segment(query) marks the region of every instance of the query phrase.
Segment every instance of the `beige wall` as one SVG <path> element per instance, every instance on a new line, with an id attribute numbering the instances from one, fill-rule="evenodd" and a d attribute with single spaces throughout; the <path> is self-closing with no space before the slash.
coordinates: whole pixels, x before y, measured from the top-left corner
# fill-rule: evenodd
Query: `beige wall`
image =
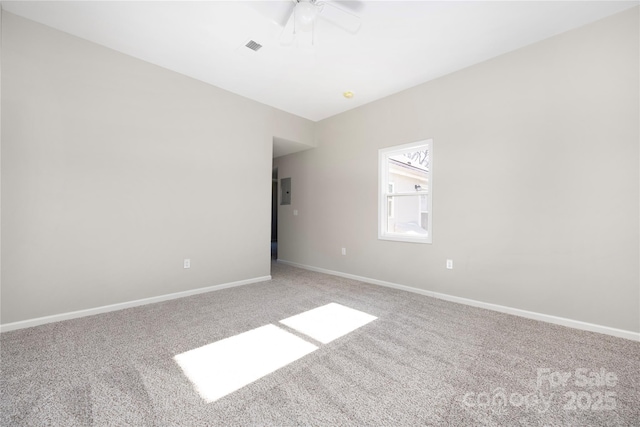
<path id="1" fill-rule="evenodd" d="M 2 324 L 270 275 L 270 215 L 273 136 L 301 139 L 308 144 L 313 123 L 5 12 L 2 17 Z M 192 268 L 183 270 L 183 258 L 191 258 Z"/>
<path id="2" fill-rule="evenodd" d="M 280 177 L 292 177 L 292 205 L 279 207 L 279 251 L 281 259 L 472 299 L 634 331 L 640 331 L 639 166 L 638 12 L 637 8 L 315 124 L 18 17 L 2 12 L 2 282 L 1 295 L 2 324 L 268 275 L 271 157 L 273 138 L 319 148 L 276 159 Z M 434 137 L 434 244 L 422 245 L 377 240 L 377 149 Z M 182 258 L 192 258 L 192 269 L 182 269 Z M 455 270 L 444 269 L 445 258 L 453 258 Z M 238 168 L 238 153 L 246 166 Z"/>
<path id="3" fill-rule="evenodd" d="M 292 206 L 279 206 L 279 258 L 296 263 L 387 281 L 422 289 L 636 332 L 640 330 L 639 257 L 639 50 L 638 7 L 620 14 L 566 33 L 320 122 L 316 149 L 276 159 L 280 177 L 292 177 Z M 381 241 L 377 239 L 377 149 L 428 138 L 434 138 L 433 245 Z M 445 259 L 454 259 L 454 270 L 445 270 Z M 347 247 L 347 256 L 341 256 L 340 247 Z"/>

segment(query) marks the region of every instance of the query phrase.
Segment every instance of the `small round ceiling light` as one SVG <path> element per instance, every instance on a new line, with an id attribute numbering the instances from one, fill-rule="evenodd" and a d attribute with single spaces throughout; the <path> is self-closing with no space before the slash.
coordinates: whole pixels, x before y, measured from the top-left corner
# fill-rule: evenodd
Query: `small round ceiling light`
<path id="1" fill-rule="evenodd" d="M 350 99 L 354 97 L 354 93 L 351 91 L 345 91 L 343 94 L 343 95 L 346 99 Z"/>

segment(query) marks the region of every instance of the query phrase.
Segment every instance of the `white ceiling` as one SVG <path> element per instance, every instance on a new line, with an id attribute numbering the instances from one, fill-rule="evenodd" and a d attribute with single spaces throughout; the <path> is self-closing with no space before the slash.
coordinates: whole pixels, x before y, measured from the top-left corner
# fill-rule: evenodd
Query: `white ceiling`
<path id="1" fill-rule="evenodd" d="M 2 1 L 2 9 L 203 81 L 238 94 L 306 118 L 317 121 L 593 21 L 640 4 L 636 1 L 375 1 L 341 2 L 337 4 L 361 17 L 362 26 L 357 34 L 351 35 L 325 20 L 318 20 L 316 28 L 317 43 L 311 48 L 284 46 L 279 42 L 282 29 L 264 14 L 265 5 L 246 1 L 170 1 L 114 2 L 80 1 L 62 2 Z M 243 46 L 251 38 L 264 47 L 255 53 Z M 347 100 L 341 94 L 347 90 L 355 92 L 354 98 Z"/>

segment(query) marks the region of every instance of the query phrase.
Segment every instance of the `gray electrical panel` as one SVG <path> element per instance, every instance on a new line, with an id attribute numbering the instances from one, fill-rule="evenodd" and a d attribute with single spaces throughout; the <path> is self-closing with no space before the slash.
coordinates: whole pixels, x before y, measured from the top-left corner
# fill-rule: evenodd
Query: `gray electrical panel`
<path id="1" fill-rule="evenodd" d="M 281 181 L 281 205 L 290 205 L 291 203 L 291 178 L 282 178 Z"/>

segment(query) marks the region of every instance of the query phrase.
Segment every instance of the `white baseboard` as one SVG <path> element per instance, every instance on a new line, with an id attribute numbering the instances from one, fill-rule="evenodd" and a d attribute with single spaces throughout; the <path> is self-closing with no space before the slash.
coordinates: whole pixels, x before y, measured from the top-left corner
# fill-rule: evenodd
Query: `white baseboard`
<path id="1" fill-rule="evenodd" d="M 240 286 L 271 280 L 271 275 L 222 284 L 201 288 L 142 299 L 109 305 L 48 316 L 21 321 L 0 325 L 0 332 L 5 332 L 56 322 L 104 313 L 144 305 L 151 304 L 174 299 Z"/>
<path id="2" fill-rule="evenodd" d="M 425 290 L 389 282 L 321 268 L 296 263 L 279 259 L 276 262 L 295 267 L 350 279 L 372 284 L 393 288 L 453 302 L 518 316 L 531 319 L 588 331 L 600 333 L 636 341 L 640 341 L 640 333 L 565 318 L 494 304 L 435 292 Z"/>

